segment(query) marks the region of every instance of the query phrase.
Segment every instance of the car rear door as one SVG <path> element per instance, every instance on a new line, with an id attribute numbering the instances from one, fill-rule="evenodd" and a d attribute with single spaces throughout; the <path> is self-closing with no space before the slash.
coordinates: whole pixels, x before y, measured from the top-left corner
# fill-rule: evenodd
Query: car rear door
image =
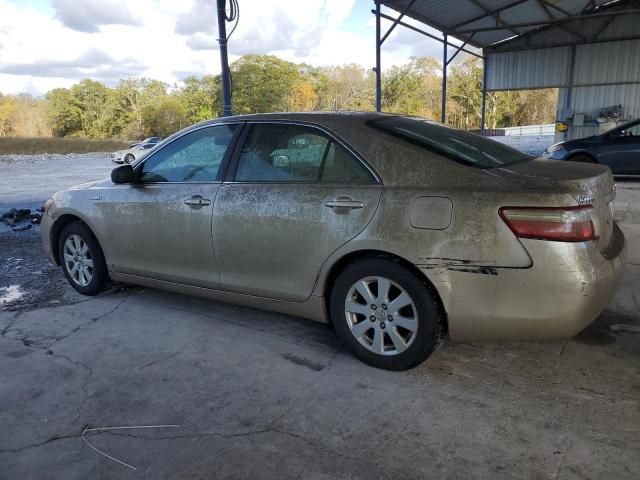
<path id="1" fill-rule="evenodd" d="M 383 187 L 369 166 L 348 147 L 320 127 L 282 122 L 257 122 L 248 124 L 237 148 L 225 183 L 220 187 L 214 208 L 213 223 L 214 243 L 220 268 L 222 289 L 281 300 L 302 301 L 310 296 L 320 268 L 331 253 L 357 235 L 364 229 L 376 211 Z"/>
<path id="2" fill-rule="evenodd" d="M 112 211 L 105 218 L 111 219 L 105 243 L 108 247 L 108 257 L 112 268 L 117 272 L 184 284 L 213 288 L 219 288 L 219 272 L 212 241 L 212 220 L 213 204 L 221 184 L 231 152 L 242 124 L 232 124 L 207 126 L 190 131 L 151 153 L 136 169 L 140 181 L 125 189 L 118 189 L 120 197 L 105 199 L 101 206 Z"/>

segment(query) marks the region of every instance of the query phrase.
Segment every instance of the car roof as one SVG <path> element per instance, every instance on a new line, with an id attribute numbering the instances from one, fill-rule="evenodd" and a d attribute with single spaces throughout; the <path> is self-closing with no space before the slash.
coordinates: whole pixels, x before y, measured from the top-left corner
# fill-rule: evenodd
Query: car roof
<path id="1" fill-rule="evenodd" d="M 277 120 L 287 120 L 321 124 L 328 121 L 346 124 L 362 124 L 370 120 L 398 115 L 383 113 L 360 111 L 315 111 L 313 112 L 277 112 L 235 115 L 226 117 L 221 117 L 201 122 L 192 126 L 196 128 L 203 125 L 220 123 L 235 122 Z"/>

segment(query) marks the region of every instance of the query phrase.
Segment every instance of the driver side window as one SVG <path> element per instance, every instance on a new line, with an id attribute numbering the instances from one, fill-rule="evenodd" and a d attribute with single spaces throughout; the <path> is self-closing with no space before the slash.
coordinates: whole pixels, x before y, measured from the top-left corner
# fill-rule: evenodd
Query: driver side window
<path id="1" fill-rule="evenodd" d="M 143 165 L 142 170 L 141 181 L 145 183 L 166 182 L 209 182 L 222 181 L 220 168 L 226 152 L 233 139 L 236 124 L 206 127 L 189 133 L 173 141 L 151 156 Z"/>

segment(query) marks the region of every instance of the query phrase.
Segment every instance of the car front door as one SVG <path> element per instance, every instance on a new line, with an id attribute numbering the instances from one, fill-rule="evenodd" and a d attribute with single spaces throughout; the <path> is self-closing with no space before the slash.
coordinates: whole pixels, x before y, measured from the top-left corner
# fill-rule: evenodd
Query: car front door
<path id="1" fill-rule="evenodd" d="M 331 253 L 357 235 L 364 229 L 374 214 L 379 202 L 382 186 L 369 167 L 346 146 L 320 128 L 304 125 L 271 122 L 248 124 L 233 159 L 226 182 L 220 187 L 214 208 L 213 225 L 214 243 L 220 267 L 222 288 L 230 291 L 290 301 L 301 301 L 309 297 L 321 267 Z"/>
<path id="2" fill-rule="evenodd" d="M 105 199 L 100 205 L 111 213 L 105 212 L 105 218 L 110 218 L 112 223 L 107 234 L 108 257 L 112 269 L 117 272 L 185 284 L 213 288 L 219 287 L 219 272 L 212 241 L 212 214 L 214 201 L 224 175 L 230 154 L 241 124 L 227 124 L 203 127 L 184 134 L 150 154 L 136 169 L 137 182 L 127 188 L 118 188 L 120 198 Z"/>
<path id="3" fill-rule="evenodd" d="M 613 173 L 619 175 L 640 175 L 640 123 L 636 123 L 625 127 L 621 129 L 614 130 L 608 134 L 604 143 L 599 149 L 598 155 L 600 163 L 604 164 L 610 167 Z"/>

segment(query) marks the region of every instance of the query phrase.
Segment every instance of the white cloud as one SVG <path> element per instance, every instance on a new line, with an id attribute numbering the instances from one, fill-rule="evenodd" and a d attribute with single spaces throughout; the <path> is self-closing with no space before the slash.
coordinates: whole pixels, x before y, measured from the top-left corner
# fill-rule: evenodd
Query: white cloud
<path id="1" fill-rule="evenodd" d="M 112 85 L 120 78 L 145 76 L 172 84 L 192 75 L 217 74 L 220 69 L 217 38 L 217 21 L 214 0 L 135 0 L 51 0 L 54 13 L 16 5 L 7 0 L 0 0 L 0 92 L 10 93 L 25 91 L 40 95 L 55 87 L 67 87 L 83 78 L 93 78 Z M 293 62 L 303 62 L 318 66 L 345 63 L 358 63 L 369 69 L 374 66 L 375 54 L 373 22 L 355 26 L 347 21 L 353 9 L 371 9 L 370 0 L 240 0 L 240 22 L 229 43 L 230 62 L 247 53 L 274 54 Z M 411 38 L 398 27 L 383 48 L 383 68 L 406 62 L 409 55 L 433 53 L 421 37 Z"/>
<path id="2" fill-rule="evenodd" d="M 98 2 L 94 0 L 52 0 L 52 5 L 56 13 L 55 18 L 61 21 L 63 25 L 77 31 L 92 33 L 98 32 L 103 25 L 127 25 L 138 26 L 142 24 L 141 18 L 133 14 L 130 10 L 125 0 L 102 0 Z"/>

